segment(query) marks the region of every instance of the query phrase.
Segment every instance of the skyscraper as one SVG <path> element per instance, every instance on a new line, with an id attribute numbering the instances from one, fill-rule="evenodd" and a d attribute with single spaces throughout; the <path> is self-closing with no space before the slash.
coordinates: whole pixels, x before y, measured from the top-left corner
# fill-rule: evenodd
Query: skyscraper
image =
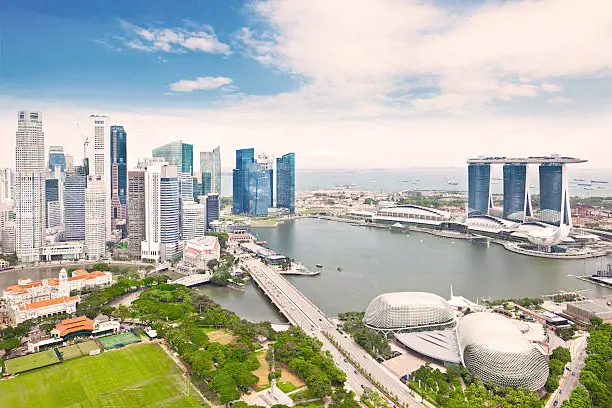
<path id="1" fill-rule="evenodd" d="M 52 172 L 54 172 L 56 166 L 59 166 L 61 172 L 64 172 L 66 168 L 66 159 L 63 146 L 50 146 L 49 149 L 48 165 L 48 169 Z"/>
<path id="2" fill-rule="evenodd" d="M 127 216 L 126 198 L 127 192 L 127 136 L 123 126 L 114 125 L 110 127 L 110 154 L 111 172 L 109 173 L 111 184 L 110 192 L 111 196 L 111 212 L 112 224 L 111 226 L 114 230 L 120 223 L 124 224 Z"/>
<path id="3" fill-rule="evenodd" d="M 254 163 L 249 166 L 249 185 L 250 201 L 249 214 L 253 216 L 260 216 L 264 217 L 268 216 L 268 210 L 270 206 L 272 186 L 271 171 L 255 163 Z"/>
<path id="4" fill-rule="evenodd" d="M 210 223 L 213 221 L 220 221 L 220 203 L 219 194 L 214 193 L 210 193 L 204 197 L 204 199 L 206 210 L 206 229 L 209 230 L 211 229 Z"/>
<path id="5" fill-rule="evenodd" d="M 87 184 L 85 192 L 85 249 L 88 260 L 99 260 L 104 259 L 105 255 L 107 238 L 106 231 L 106 221 L 109 217 L 106 211 L 108 192 L 104 177 L 91 175 L 87 177 Z"/>
<path id="6" fill-rule="evenodd" d="M 274 163 L 274 158 L 265 153 L 261 153 L 257 155 L 256 162 L 259 166 L 268 172 L 268 177 L 270 181 L 270 190 L 268 194 L 270 200 L 269 207 L 274 207 L 274 171 L 273 167 Z"/>
<path id="7" fill-rule="evenodd" d="M 277 174 L 276 191 L 277 208 L 285 208 L 289 210 L 290 214 L 295 214 L 295 153 L 288 153 L 276 159 L 276 170 Z"/>
<path id="8" fill-rule="evenodd" d="M 503 166 L 503 218 L 514 221 L 523 222 L 526 217 L 532 216 L 532 209 L 530 197 L 528 178 L 528 167 L 526 163 L 508 163 Z"/>
<path id="9" fill-rule="evenodd" d="M 128 221 L 128 253 L 131 258 L 141 258 L 141 241 L 146 240 L 145 221 L 145 170 L 128 171 Z"/>
<path id="10" fill-rule="evenodd" d="M 87 154 L 88 176 L 93 176 L 92 180 L 96 181 L 99 180 L 106 186 L 105 191 L 105 215 L 106 219 L 104 223 L 105 231 L 105 241 L 110 240 L 111 234 L 111 185 L 110 181 L 111 169 L 110 165 L 109 120 L 106 116 L 89 115 L 89 123 L 90 135 Z M 86 179 L 89 183 L 90 178 Z"/>
<path id="11" fill-rule="evenodd" d="M 190 240 L 195 238 L 199 238 L 205 235 L 206 229 L 206 208 L 205 204 L 197 203 L 192 201 L 183 203 L 182 209 L 181 232 L 181 240 Z"/>
<path id="12" fill-rule="evenodd" d="M 180 206 L 179 197 L 179 185 L 178 170 L 176 166 L 161 163 L 147 166 L 145 174 L 145 239 L 141 244 L 141 258 L 157 261 L 164 261 L 168 260 L 178 253 L 180 232 L 179 221 Z"/>
<path id="13" fill-rule="evenodd" d="M 571 214 L 568 190 L 568 184 L 566 176 L 566 168 L 564 163 L 542 163 L 539 167 L 540 189 L 540 221 L 557 226 L 564 225 L 572 226 Z"/>
<path id="14" fill-rule="evenodd" d="M 158 158 L 163 158 L 170 165 L 175 165 L 178 169 L 179 173 L 188 173 L 193 176 L 193 145 L 185 143 L 182 141 L 174 141 L 153 149 L 152 156 Z"/>
<path id="15" fill-rule="evenodd" d="M 491 180 L 490 175 L 491 166 L 488 164 L 477 163 L 477 164 L 468 164 L 468 216 L 488 215 L 489 211 L 492 206 L 492 201 L 490 185 Z"/>
<path id="16" fill-rule="evenodd" d="M 60 226 L 62 222 L 62 206 L 60 203 L 60 191 L 61 179 L 57 178 L 49 178 L 45 180 L 45 208 L 47 224 L 45 228 L 52 228 Z"/>
<path id="17" fill-rule="evenodd" d="M 13 199 L 14 183 L 14 171 L 10 168 L 2 168 L 0 171 L 0 204 L 6 204 L 10 203 Z"/>
<path id="18" fill-rule="evenodd" d="M 211 152 L 200 152 L 200 170 L 202 174 L 202 194 L 205 195 L 212 192 L 213 193 L 221 194 L 221 165 L 220 146 L 218 146 Z"/>
<path id="19" fill-rule="evenodd" d="M 73 171 L 67 171 L 64 186 L 64 211 L 65 237 L 66 241 L 81 241 L 85 240 L 85 195 L 86 183 L 85 168 L 82 166 L 76 166 Z"/>
<path id="20" fill-rule="evenodd" d="M 250 205 L 249 178 L 249 166 L 254 163 L 254 151 L 253 147 L 248 149 L 241 149 L 236 151 L 236 165 L 233 171 L 233 189 L 232 212 L 235 214 L 245 214 L 249 212 Z"/>
<path id="21" fill-rule="evenodd" d="M 38 111 L 19 111 L 18 116 L 18 123 L 16 135 L 16 163 L 14 197 L 15 203 L 16 227 L 16 251 L 18 258 L 21 262 L 34 262 L 40 260 L 40 248 L 44 242 L 44 232 L 46 224 L 45 213 L 45 205 L 44 182 L 46 174 L 45 158 L 44 135 L 42 127 L 42 114 Z"/>
<path id="22" fill-rule="evenodd" d="M 193 186 L 193 176 L 188 173 L 181 173 L 179 176 L 179 192 L 181 200 L 186 201 L 194 201 L 193 198 L 194 193 Z"/>

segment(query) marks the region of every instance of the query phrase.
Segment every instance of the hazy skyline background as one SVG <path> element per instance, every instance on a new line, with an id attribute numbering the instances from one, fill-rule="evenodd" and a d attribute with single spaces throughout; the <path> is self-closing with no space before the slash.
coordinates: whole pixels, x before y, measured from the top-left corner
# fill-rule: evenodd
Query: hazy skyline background
<path id="1" fill-rule="evenodd" d="M 217 1 L 169 3 L 160 0 L 102 1 L 91 4 L 68 0 L 53 4 L 9 0 L 0 5 L 0 136 L 6 148 L 0 150 L 0 166 L 13 166 L 17 111 L 23 109 L 42 110 L 46 146 L 60 144 L 79 161 L 82 156 L 82 141 L 75 122 L 85 131 L 88 114 L 106 114 L 113 124 L 123 125 L 128 133 L 129 167 L 161 144 L 180 139 L 194 144 L 194 162 L 200 162 L 197 153 L 221 145 L 224 171 L 233 167 L 235 149 L 247 147 L 277 155 L 294 150 L 298 168 L 400 168 L 416 166 L 464 167 L 465 158 L 482 154 L 521 156 L 561 153 L 590 160 L 580 167 L 610 168 L 609 143 L 612 117 L 612 2 L 599 0 L 581 3 L 570 0 L 512 1 L 469 1 L 353 0 Z"/>

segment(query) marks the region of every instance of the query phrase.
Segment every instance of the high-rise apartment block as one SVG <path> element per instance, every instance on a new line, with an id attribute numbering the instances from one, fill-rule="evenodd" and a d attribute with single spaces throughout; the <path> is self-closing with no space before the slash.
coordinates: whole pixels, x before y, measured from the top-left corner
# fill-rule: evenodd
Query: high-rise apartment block
<path id="1" fill-rule="evenodd" d="M 174 141 L 153 149 L 152 156 L 156 158 L 163 158 L 169 165 L 173 165 L 177 167 L 179 173 L 188 173 L 193 176 L 193 145 L 185 143 L 182 141 Z"/>
<path id="2" fill-rule="evenodd" d="M 197 203 L 192 201 L 190 202 L 183 202 L 181 214 L 182 215 L 181 226 L 181 240 L 185 241 L 205 236 L 206 226 L 207 210 L 205 204 Z"/>
<path id="3" fill-rule="evenodd" d="M 295 153 L 288 153 L 276 159 L 276 172 L 277 176 L 276 185 L 276 203 L 277 208 L 285 208 L 289 210 L 290 214 L 295 214 Z"/>
<path id="4" fill-rule="evenodd" d="M 40 248 L 44 242 L 44 233 L 46 225 L 45 212 L 45 205 L 44 182 L 46 175 L 44 137 L 42 126 L 42 113 L 37 111 L 19 111 L 18 116 L 18 123 L 16 135 L 16 160 L 14 198 L 15 202 L 16 228 L 16 252 L 20 262 L 37 262 L 40 257 Z"/>
<path id="5" fill-rule="evenodd" d="M 145 196 L 145 170 L 128 171 L 128 195 L 127 199 L 128 207 L 128 253 L 131 258 L 141 258 L 141 242 L 146 239 L 145 220 L 146 203 Z"/>

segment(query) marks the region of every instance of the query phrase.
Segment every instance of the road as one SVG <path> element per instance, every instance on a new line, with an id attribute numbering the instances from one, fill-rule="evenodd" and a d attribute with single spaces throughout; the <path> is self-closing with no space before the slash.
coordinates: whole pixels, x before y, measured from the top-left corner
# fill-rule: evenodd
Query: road
<path id="1" fill-rule="evenodd" d="M 565 400 L 568 399 L 572 391 L 578 386 L 580 373 L 585 364 L 587 340 L 587 336 L 585 335 L 573 340 L 567 342 L 572 360 L 567 366 L 571 369 L 569 370 L 565 369 L 564 373 L 559 382 L 559 386 L 551 396 L 544 408 L 550 408 L 554 406 L 554 402 L 557 401 L 557 407 L 560 407 Z M 575 376 L 571 374 L 575 372 Z"/>
<path id="2" fill-rule="evenodd" d="M 325 349 L 331 352 L 335 362 L 347 375 L 347 383 L 355 391 L 357 395 L 361 395 L 362 387 L 377 389 L 349 360 L 352 360 L 360 365 L 362 370 L 368 373 L 375 381 L 384 386 L 389 394 L 394 394 L 398 401 L 411 407 L 425 407 L 412 396 L 409 388 L 356 344 L 339 332 L 334 324 L 324 312 L 311 302 L 296 288 L 277 272 L 263 264 L 257 259 L 243 259 L 253 278 L 272 301 L 293 325 L 297 325 L 308 334 L 316 337 L 322 341 Z M 330 336 L 338 346 L 336 347 L 326 338 L 324 334 Z M 341 350 L 349 357 L 346 362 Z"/>

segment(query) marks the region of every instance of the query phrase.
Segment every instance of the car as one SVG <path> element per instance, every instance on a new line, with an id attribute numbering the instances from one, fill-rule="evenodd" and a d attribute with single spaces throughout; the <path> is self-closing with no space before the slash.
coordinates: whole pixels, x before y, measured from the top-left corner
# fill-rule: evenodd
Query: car
<path id="1" fill-rule="evenodd" d="M 362 384 L 360 385 L 362 389 L 363 389 L 366 387 Z"/>
<path id="2" fill-rule="evenodd" d="M 358 374 L 358 371 L 356 370 L 353 371 L 355 372 L 353 373 Z"/>
<path id="3" fill-rule="evenodd" d="M 562 394 L 563 390 L 564 389 L 560 389 L 559 392 L 559 394 Z"/>
<path id="4" fill-rule="evenodd" d="M 344 360 L 345 364 L 347 361 L 346 357 Z"/>
<path id="5" fill-rule="evenodd" d="M 575 378 L 576 374 L 575 372 L 574 372 L 572 372 L 572 376 L 574 376 Z"/>
<path id="6" fill-rule="evenodd" d="M 558 402 L 556 399 L 553 404 L 554 407 L 558 406 Z"/>
<path id="7" fill-rule="evenodd" d="M 570 367 L 566 367 L 566 370 L 571 371 L 571 368 Z"/>

